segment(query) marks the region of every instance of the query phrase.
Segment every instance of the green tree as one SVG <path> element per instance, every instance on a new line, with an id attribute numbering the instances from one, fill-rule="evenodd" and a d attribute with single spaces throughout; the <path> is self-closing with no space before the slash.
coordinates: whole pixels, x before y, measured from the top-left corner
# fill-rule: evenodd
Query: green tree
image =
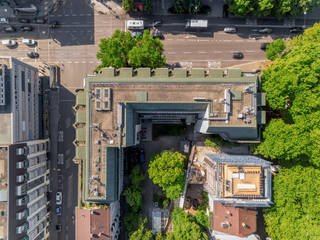
<path id="1" fill-rule="evenodd" d="M 311 166 L 307 167 L 298 165 L 291 168 L 282 168 L 274 178 L 273 189 L 273 200 L 275 204 L 271 209 L 267 209 L 267 213 L 265 215 L 265 221 L 267 225 L 266 229 L 270 237 L 274 240 L 287 240 L 296 239 L 303 240 L 316 239 L 320 234 L 320 196 L 319 192 L 320 186 L 320 170 Z"/>
<path id="2" fill-rule="evenodd" d="M 167 240 L 182 240 L 180 239 L 189 240 L 207 240 L 208 238 L 206 234 L 203 230 L 197 223 L 195 219 L 187 214 L 181 209 L 177 207 L 175 207 L 173 212 L 172 213 L 173 231 L 167 234 Z"/>
<path id="3" fill-rule="evenodd" d="M 124 216 L 124 224 L 128 233 L 129 237 L 134 231 L 136 231 L 143 222 L 142 215 L 140 212 L 139 214 L 132 212 L 126 212 Z"/>
<path id="4" fill-rule="evenodd" d="M 153 11 L 152 10 L 153 5 L 152 0 L 143 0 L 143 11 L 149 14 Z"/>
<path id="5" fill-rule="evenodd" d="M 130 235 L 129 240 L 153 240 L 153 235 L 152 231 L 145 228 L 146 219 L 144 219 L 142 223 L 140 225 L 138 229 Z"/>
<path id="6" fill-rule="evenodd" d="M 270 60 L 274 60 L 284 51 L 285 47 L 285 43 L 283 39 L 280 38 L 272 42 L 268 45 L 267 44 L 266 51 L 266 58 Z"/>
<path id="7" fill-rule="evenodd" d="M 139 165 L 136 165 L 133 169 L 129 176 L 129 177 L 134 188 L 139 188 L 140 186 L 141 180 L 142 182 L 145 178 L 145 177 L 142 173 L 141 175 L 141 170 Z"/>
<path id="8" fill-rule="evenodd" d="M 189 0 L 189 3 L 188 12 L 192 14 L 197 14 L 199 13 L 201 8 L 201 4 L 200 0 Z"/>
<path id="9" fill-rule="evenodd" d="M 136 188 L 130 187 L 124 191 L 124 196 L 126 197 L 126 201 L 131 207 L 134 212 L 137 212 L 141 206 L 142 204 L 142 197 L 141 190 L 140 188 Z"/>
<path id="10" fill-rule="evenodd" d="M 166 60 L 165 56 L 162 55 L 163 51 L 163 45 L 158 38 L 154 39 L 153 38 L 150 34 L 148 30 L 145 30 L 143 34 L 142 38 L 138 38 L 138 41 L 136 45 L 129 53 L 129 62 L 131 66 L 136 67 L 149 67 L 154 68 L 161 67 L 165 64 Z"/>
<path id="11" fill-rule="evenodd" d="M 122 8 L 127 12 L 133 11 L 135 8 L 134 0 L 122 0 Z"/>
<path id="12" fill-rule="evenodd" d="M 179 197 L 182 192 L 184 188 L 184 183 L 185 179 L 184 174 L 184 162 L 186 157 L 178 152 L 163 152 L 154 156 L 150 161 L 148 172 L 150 178 L 154 184 L 158 184 L 166 193 L 167 197 L 170 199 L 175 199 Z"/>
<path id="13" fill-rule="evenodd" d="M 254 1 L 252 0 L 226 0 L 227 3 L 229 7 L 229 11 L 235 15 L 238 16 L 244 16 L 249 15 L 255 10 L 254 5 Z"/>
<path id="14" fill-rule="evenodd" d="M 175 8 L 176 13 L 180 14 L 188 12 L 187 11 L 187 1 L 185 0 L 174 0 L 173 4 L 174 10 Z"/>
<path id="15" fill-rule="evenodd" d="M 114 34 L 108 39 L 104 38 L 100 40 L 99 49 L 97 55 L 97 59 L 101 60 L 102 63 L 97 67 L 96 71 L 104 67 L 112 67 L 119 68 L 128 66 L 128 57 L 129 51 L 136 45 L 136 41 L 129 32 L 123 32 L 117 29 Z"/>
<path id="16" fill-rule="evenodd" d="M 204 228 L 208 228 L 210 227 L 209 224 L 209 219 L 205 211 L 206 210 L 199 210 L 195 215 L 195 219 L 198 224 Z"/>

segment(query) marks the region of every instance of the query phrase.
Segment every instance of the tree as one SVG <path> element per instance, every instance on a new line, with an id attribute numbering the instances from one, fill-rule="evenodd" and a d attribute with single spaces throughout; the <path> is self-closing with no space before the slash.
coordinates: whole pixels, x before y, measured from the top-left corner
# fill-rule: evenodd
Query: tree
<path id="1" fill-rule="evenodd" d="M 153 11 L 152 10 L 153 5 L 152 0 L 143 0 L 143 11 L 149 14 Z"/>
<path id="2" fill-rule="evenodd" d="M 167 240 L 182 240 L 180 239 L 189 240 L 195 240 L 193 239 L 202 240 L 207 240 L 208 238 L 206 234 L 197 223 L 193 217 L 187 214 L 181 209 L 177 207 L 175 207 L 173 212 L 172 213 L 173 231 L 167 234 Z"/>
<path id="3" fill-rule="evenodd" d="M 163 45 L 158 38 L 154 39 L 153 39 L 148 30 L 145 30 L 143 34 L 142 38 L 138 38 L 138 41 L 136 45 L 129 53 L 129 62 L 131 66 L 136 67 L 149 67 L 154 68 L 161 67 L 165 64 L 166 60 L 165 56 L 162 55 L 163 49 Z"/>
<path id="4" fill-rule="evenodd" d="M 101 60 L 102 63 L 97 67 L 96 71 L 104 67 L 116 67 L 114 68 L 127 67 L 128 65 L 128 57 L 129 51 L 136 45 L 136 41 L 129 32 L 123 32 L 117 29 L 114 34 L 108 39 L 104 38 L 100 40 L 99 49 L 97 55 L 97 59 Z"/>
<path id="5" fill-rule="evenodd" d="M 135 8 L 134 0 L 122 0 L 122 8 L 127 12 L 133 11 Z"/>
<path id="6" fill-rule="evenodd" d="M 234 15 L 239 16 L 244 16 L 249 15 L 255 10 L 253 2 L 253 0 L 226 0 L 227 3 L 229 7 L 229 11 L 233 13 Z"/>
<path id="7" fill-rule="evenodd" d="M 134 212 L 137 212 L 141 206 L 142 204 L 142 197 L 141 190 L 140 188 L 136 188 L 130 187 L 124 191 L 124 196 L 126 197 L 126 201 L 131 207 Z"/>
<path id="8" fill-rule="evenodd" d="M 150 31 L 145 31 L 142 37 L 133 38 L 129 32 L 123 32 L 117 29 L 114 34 L 108 39 L 104 38 L 100 40 L 99 49 L 97 55 L 97 59 L 101 60 L 102 63 L 97 67 L 95 71 L 98 72 L 101 68 L 106 67 L 112 67 L 116 68 L 127 67 L 148 67 L 152 68 L 161 67 L 165 64 L 166 58 L 162 54 L 164 50 L 162 44 L 159 39 L 153 39 L 149 32 Z"/>
<path id="9" fill-rule="evenodd" d="M 204 228 L 207 229 L 210 227 L 209 223 L 209 219 L 205 211 L 206 210 L 199 210 L 195 215 L 195 219 L 198 224 Z"/>
<path id="10" fill-rule="evenodd" d="M 152 231 L 145 228 L 146 219 L 144 219 L 142 223 L 140 225 L 138 229 L 130 235 L 129 240 L 153 240 L 153 235 Z"/>
<path id="11" fill-rule="evenodd" d="M 197 14 L 199 13 L 201 8 L 201 4 L 200 0 L 189 0 L 189 5 L 188 12 L 192 14 Z"/>
<path id="12" fill-rule="evenodd" d="M 175 199 L 179 197 L 182 192 L 184 188 L 184 184 L 185 180 L 184 175 L 184 169 L 185 161 L 186 157 L 178 152 L 163 152 L 154 156 L 150 161 L 148 172 L 150 178 L 154 184 L 158 184 L 166 193 L 167 197 L 170 199 Z"/>
<path id="13" fill-rule="evenodd" d="M 177 13 L 179 14 L 186 13 L 187 9 L 187 5 L 186 0 L 174 0 L 173 6 L 176 12 Z"/>
<path id="14" fill-rule="evenodd" d="M 267 225 L 266 229 L 270 237 L 274 240 L 286 240 L 297 239 L 301 240 L 318 239 L 320 235 L 320 196 L 319 192 L 320 186 L 320 170 L 310 166 L 307 167 L 298 165 L 292 168 L 282 168 L 274 178 L 273 189 L 273 200 L 275 204 L 271 209 L 267 209 L 267 213 L 265 215 L 265 221 Z"/>
<path id="15" fill-rule="evenodd" d="M 142 173 L 141 175 L 141 170 L 139 165 L 136 165 L 133 169 L 129 176 L 130 179 L 133 186 L 136 188 L 140 187 L 140 183 L 145 179 L 145 177 Z"/>
<path id="16" fill-rule="evenodd" d="M 267 44 L 266 51 L 266 55 L 267 59 L 271 60 L 275 60 L 283 51 L 285 48 L 285 43 L 283 39 L 280 38 L 272 42 L 268 45 Z"/>
<path id="17" fill-rule="evenodd" d="M 138 214 L 133 212 L 126 212 L 124 216 L 124 224 L 128 233 L 128 235 L 130 235 L 139 228 L 139 227 L 143 222 L 143 221 L 141 213 Z"/>

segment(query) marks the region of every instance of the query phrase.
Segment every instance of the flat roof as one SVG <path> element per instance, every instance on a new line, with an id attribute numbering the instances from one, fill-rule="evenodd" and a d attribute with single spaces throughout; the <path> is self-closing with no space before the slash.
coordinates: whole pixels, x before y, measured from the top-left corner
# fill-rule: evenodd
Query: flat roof
<path id="1" fill-rule="evenodd" d="M 12 113 L 1 113 L 0 116 L 0 144 L 8 144 L 12 143 Z"/>
<path id="2" fill-rule="evenodd" d="M 136 126 L 140 114 L 163 114 L 170 115 L 174 114 L 197 115 L 202 120 L 195 120 L 200 127 L 197 131 L 208 134 L 226 133 L 225 135 L 231 137 L 238 137 L 237 134 L 232 135 L 233 132 L 241 132 L 242 139 L 254 139 L 258 138 L 257 104 L 258 76 L 242 76 L 241 70 L 237 69 L 228 70 L 226 75 L 222 69 L 211 69 L 207 72 L 203 69 L 194 69 L 190 72 L 185 69 L 176 69 L 172 70 L 165 68 L 156 69 L 152 71 L 147 68 L 139 69 L 125 68 L 117 70 L 110 68 L 103 68 L 96 76 L 88 76 L 85 81 L 85 89 L 76 91 L 77 101 L 75 109 L 80 112 L 76 114 L 77 122 L 85 122 L 85 126 L 76 126 L 76 139 L 75 143 L 77 147 L 86 147 L 86 155 L 84 167 L 85 192 L 91 192 L 86 186 L 93 179 L 98 178 L 105 184 L 107 171 L 108 159 L 104 157 L 108 148 L 117 148 L 135 145 L 137 131 Z M 107 197 L 108 189 L 99 191 L 99 198 Z M 80 106 L 85 101 L 84 109 Z M 82 113 L 85 109 L 85 117 Z"/>
<path id="3" fill-rule="evenodd" d="M 0 212 L 4 213 L 3 217 L 1 214 L 0 219 L 0 239 L 7 239 L 8 215 L 8 186 L 9 182 L 8 175 L 8 147 L 4 147 L 0 146 Z"/>

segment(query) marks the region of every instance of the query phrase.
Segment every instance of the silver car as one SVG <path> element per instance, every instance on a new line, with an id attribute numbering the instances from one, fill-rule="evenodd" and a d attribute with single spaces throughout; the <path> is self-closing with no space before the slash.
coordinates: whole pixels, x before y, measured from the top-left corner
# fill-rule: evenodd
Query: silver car
<path id="1" fill-rule="evenodd" d="M 9 47 L 12 47 L 17 45 L 17 42 L 14 40 L 2 40 L 2 45 Z"/>
<path id="2" fill-rule="evenodd" d="M 237 32 L 237 28 L 232 26 L 230 27 L 225 27 L 224 30 L 225 33 L 236 33 Z"/>
<path id="3" fill-rule="evenodd" d="M 260 33 L 267 33 L 268 34 L 272 33 L 273 30 L 270 28 L 264 28 L 257 31 Z"/>

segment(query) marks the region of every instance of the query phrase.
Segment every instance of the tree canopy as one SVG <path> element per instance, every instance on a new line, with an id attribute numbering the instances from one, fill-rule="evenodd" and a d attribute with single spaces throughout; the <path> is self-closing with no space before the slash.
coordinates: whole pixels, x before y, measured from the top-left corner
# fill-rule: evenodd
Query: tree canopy
<path id="1" fill-rule="evenodd" d="M 271 209 L 267 209 L 268 214 L 265 214 L 265 221 L 267 225 L 266 229 L 270 237 L 274 240 L 286 240 L 297 239 L 301 240 L 318 239 L 320 235 L 320 196 L 319 192 L 320 186 L 320 170 L 311 166 L 305 167 L 298 165 L 291 168 L 282 168 L 274 178 L 273 189 L 273 200 L 275 204 Z"/>
<path id="2" fill-rule="evenodd" d="M 285 47 L 285 43 L 283 39 L 280 38 L 272 42 L 268 45 L 267 44 L 266 51 L 266 58 L 270 60 L 274 60 L 284 51 Z"/>
<path id="3" fill-rule="evenodd" d="M 294 1 L 290 0 L 226 0 L 229 7 L 230 12 L 237 16 L 244 16 L 248 15 L 257 16 L 273 16 L 282 17 L 295 16 L 302 15 L 304 11 L 308 11 L 312 10 L 320 4 L 320 0 L 298 0 Z"/>
<path id="4" fill-rule="evenodd" d="M 173 231 L 168 233 L 167 234 L 167 240 L 182 240 L 180 239 L 189 240 L 195 240 L 193 239 L 202 240 L 207 240 L 208 238 L 206 234 L 203 229 L 199 226 L 194 217 L 190 216 L 181 209 L 177 207 L 175 207 L 173 212 L 172 213 Z"/>
<path id="5" fill-rule="evenodd" d="M 184 176 L 184 169 L 185 161 L 186 157 L 178 152 L 170 152 L 166 151 L 159 154 L 155 155 L 150 161 L 148 172 L 150 178 L 154 184 L 158 184 L 166 193 L 167 197 L 171 199 L 175 199 L 180 196 L 184 188 L 185 177 Z"/>
<path id="6" fill-rule="evenodd" d="M 317 145 L 318 141 L 320 124 L 320 86 L 319 82 L 320 76 L 320 61 L 319 57 L 320 51 L 320 24 L 316 24 L 311 28 L 306 30 L 304 34 L 289 41 L 288 40 L 286 52 L 281 57 L 277 58 L 271 66 L 263 72 L 262 79 L 262 88 L 266 93 L 268 103 L 272 110 L 280 113 L 282 119 L 274 119 L 269 122 L 263 134 L 263 142 L 257 147 L 256 152 L 272 159 L 277 159 L 284 163 L 282 160 L 293 162 L 307 161 L 315 166 L 320 166 L 320 162 L 319 153 Z"/>
<path id="7" fill-rule="evenodd" d="M 142 223 L 140 225 L 138 229 L 130 235 L 129 240 L 153 240 L 153 235 L 152 231 L 145 228 L 146 219 L 144 219 Z"/>
<path id="8" fill-rule="evenodd" d="M 122 0 L 122 8 L 127 12 L 133 11 L 135 8 L 134 0 Z"/>
<path id="9" fill-rule="evenodd" d="M 101 64 L 97 67 L 95 72 L 104 67 L 112 67 L 116 68 L 127 67 L 148 67 L 152 68 L 161 67 L 165 64 L 166 60 L 165 56 L 162 55 L 163 51 L 164 51 L 163 46 L 159 39 L 153 39 L 148 30 L 144 31 L 143 36 L 137 36 L 137 38 L 132 37 L 130 32 L 123 32 L 117 29 L 112 36 L 108 39 L 104 38 L 100 40 L 99 49 L 97 53 L 97 59 L 101 60 Z"/>

